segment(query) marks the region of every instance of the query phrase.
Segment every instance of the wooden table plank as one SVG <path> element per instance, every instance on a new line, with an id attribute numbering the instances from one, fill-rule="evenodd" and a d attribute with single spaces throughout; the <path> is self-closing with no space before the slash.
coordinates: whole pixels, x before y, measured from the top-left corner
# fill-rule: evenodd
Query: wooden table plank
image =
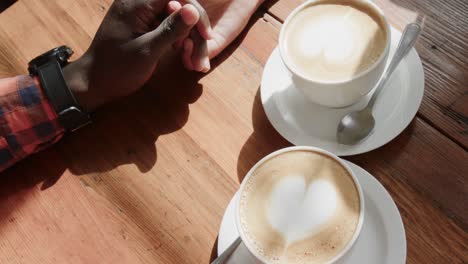
<path id="1" fill-rule="evenodd" d="M 272 128 L 263 111 L 258 92 L 263 66 L 276 44 L 280 23 L 268 15 L 257 15 L 247 33 L 217 63 L 217 67 L 208 75 L 180 74 L 180 65 L 165 64 L 145 89 L 127 99 L 108 106 L 94 116 L 95 124 L 79 131 L 45 152 L 32 156 L 0 176 L 0 263 L 208 263 L 224 209 L 243 176 L 255 162 L 272 151 L 290 145 Z M 468 243 L 466 205 L 466 152 L 441 134 L 419 117 L 401 136 L 383 148 L 351 159 L 375 175 L 390 192 L 402 213 L 408 240 L 408 263 L 465 263 Z M 0 29 L 8 35 L 0 35 L 0 45 L 14 49 L 5 49 L 2 54 L 14 68 L 7 73 L 17 74 L 25 71 L 24 62 L 51 46 L 60 44 L 61 33 L 79 53 L 85 50 L 92 36 L 90 29 L 80 28 L 76 41 L 70 31 L 86 22 L 75 14 L 98 13 L 101 7 L 90 0 L 75 4 L 70 1 L 48 1 L 44 4 L 53 6 L 47 12 L 68 13 L 61 22 L 52 23 L 46 28 L 41 16 L 33 15 L 33 10 L 18 2 L 8 11 L 24 15 L 22 21 L 8 21 L 0 14 Z M 36 46 L 24 41 L 23 34 L 31 41 L 38 39 Z M 34 26 L 34 33 L 28 29 Z"/>
<path id="2" fill-rule="evenodd" d="M 425 27 L 422 35 L 416 46 L 423 63 L 425 71 L 426 88 L 423 102 L 419 112 L 420 116 L 466 150 L 468 146 L 468 21 L 468 6 L 464 0 L 441 1 L 413 0 L 374 0 L 389 18 L 389 22 L 398 29 L 402 30 L 406 24 L 414 20 L 418 17 L 425 17 Z M 264 5 L 268 8 L 268 12 L 281 21 L 285 20 L 289 13 L 304 0 L 270 0 Z"/>

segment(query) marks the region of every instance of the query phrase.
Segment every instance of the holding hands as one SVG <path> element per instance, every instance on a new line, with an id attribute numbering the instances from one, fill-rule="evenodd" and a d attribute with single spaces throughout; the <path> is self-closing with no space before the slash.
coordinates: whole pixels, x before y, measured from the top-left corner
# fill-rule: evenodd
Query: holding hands
<path id="1" fill-rule="evenodd" d="M 82 106 L 88 111 L 92 111 L 101 105 L 120 97 L 128 95 L 134 92 L 144 85 L 150 78 L 155 70 L 161 57 L 170 47 L 178 46 L 182 48 L 182 59 L 186 69 L 204 72 L 209 71 L 210 65 L 209 60 L 217 55 L 235 39 L 246 25 L 250 17 L 260 4 L 262 0 L 200 0 L 200 4 L 193 0 L 181 1 L 153 0 L 116 0 L 110 8 L 97 32 L 91 45 L 84 55 L 64 68 L 64 76 L 69 86 Z"/>
<path id="2" fill-rule="evenodd" d="M 265 0 L 198 0 L 201 6 L 206 10 L 211 24 L 211 28 L 203 29 L 207 24 L 200 23 L 198 29 L 202 28 L 200 32 L 209 32 L 208 47 L 207 47 L 209 60 L 215 57 L 220 53 L 240 34 L 247 24 L 251 16 L 264 1 Z M 188 38 L 183 42 L 183 59 L 185 67 L 191 70 L 202 71 L 204 70 L 196 67 L 197 63 L 193 57 L 192 62 L 190 64 L 190 58 L 192 58 L 194 46 L 196 47 L 192 39 Z"/>

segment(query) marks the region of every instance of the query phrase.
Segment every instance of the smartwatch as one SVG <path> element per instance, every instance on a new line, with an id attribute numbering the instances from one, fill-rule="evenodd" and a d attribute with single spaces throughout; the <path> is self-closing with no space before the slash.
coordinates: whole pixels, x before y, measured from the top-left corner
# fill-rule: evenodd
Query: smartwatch
<path id="1" fill-rule="evenodd" d="M 62 70 L 68 63 L 68 60 L 73 53 L 72 49 L 66 46 L 60 46 L 49 51 L 37 57 L 29 62 L 28 69 L 31 76 L 37 76 L 46 95 L 58 116 L 58 120 L 65 129 L 72 132 L 90 123 L 91 121 L 89 114 L 80 106 L 65 81 Z"/>

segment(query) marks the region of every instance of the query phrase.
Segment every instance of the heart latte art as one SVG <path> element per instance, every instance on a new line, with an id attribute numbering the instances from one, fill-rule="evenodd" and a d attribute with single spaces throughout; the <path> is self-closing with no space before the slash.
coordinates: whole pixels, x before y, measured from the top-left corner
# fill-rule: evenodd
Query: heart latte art
<path id="1" fill-rule="evenodd" d="M 242 231 L 247 239 L 243 242 L 258 255 L 272 263 L 286 263 L 290 264 L 309 263 L 324 263 L 331 259 L 341 252 L 352 239 L 358 225 L 360 214 L 360 202 L 359 193 L 351 176 L 341 164 L 328 156 L 312 151 L 294 150 L 271 157 L 256 168 L 245 184 L 240 196 L 239 207 L 240 223 Z"/>
<path id="2" fill-rule="evenodd" d="M 384 51 L 387 42 L 385 22 L 375 11 L 364 3 L 352 0 L 322 0 L 307 6 L 293 17 L 286 27 L 284 39 L 287 55 L 290 59 L 295 70 L 307 78 L 318 81 L 333 82 L 347 81 L 374 65 Z"/>
<path id="3" fill-rule="evenodd" d="M 284 178 L 275 185 L 271 192 L 269 199 L 270 203 L 268 207 L 267 218 L 272 227 L 284 237 L 289 244 L 311 235 L 316 232 L 334 216 L 337 205 L 337 195 L 334 185 L 326 181 L 318 180 L 311 183 L 307 186 L 306 177 L 298 176 L 290 176 Z"/>

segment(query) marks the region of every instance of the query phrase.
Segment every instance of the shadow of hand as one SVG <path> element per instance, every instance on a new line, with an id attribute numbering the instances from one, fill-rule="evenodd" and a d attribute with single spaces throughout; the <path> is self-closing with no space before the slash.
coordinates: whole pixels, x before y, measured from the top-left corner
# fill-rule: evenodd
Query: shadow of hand
<path id="1" fill-rule="evenodd" d="M 201 96 L 203 88 L 198 82 L 200 75 L 183 70 L 179 60 L 169 57 L 158 66 L 158 70 L 142 90 L 124 100 L 115 103 L 95 115 L 95 124 L 79 132 L 71 138 L 66 139 L 61 150 L 62 155 L 66 158 L 72 173 L 78 175 L 93 173 L 105 172 L 124 164 L 135 164 L 141 172 L 147 172 L 155 165 L 157 158 L 156 145 L 155 143 L 160 135 L 171 133 L 182 128 L 188 120 L 189 112 L 189 104 L 193 103 Z"/>
<path id="2" fill-rule="evenodd" d="M 188 72 L 184 70 L 178 59 L 169 57 L 161 63 L 159 70 L 145 86 L 142 90 L 131 96 L 113 103 L 102 109 L 93 116 L 94 124 L 78 131 L 71 136 L 66 136 L 56 146 L 43 152 L 39 155 L 34 155 L 19 163 L 3 173 L 0 179 L 0 197 L 6 199 L 16 193 L 29 189 L 42 182 L 41 189 L 46 189 L 55 184 L 68 168 L 73 175 L 101 174 L 125 164 L 134 164 L 140 172 L 148 172 L 155 164 L 157 159 L 156 142 L 159 136 L 177 131 L 183 127 L 188 120 L 189 112 L 189 104 L 194 103 L 201 95 L 204 88 L 198 83 L 200 75 Z"/>
<path id="3" fill-rule="evenodd" d="M 252 119 L 254 131 L 242 147 L 238 158 L 237 169 L 239 182 L 241 182 L 246 174 L 255 163 L 268 154 L 274 151 L 292 145 L 282 137 L 273 127 L 266 116 L 262 104 L 260 97 L 260 87 L 255 96 L 252 112 Z"/>

